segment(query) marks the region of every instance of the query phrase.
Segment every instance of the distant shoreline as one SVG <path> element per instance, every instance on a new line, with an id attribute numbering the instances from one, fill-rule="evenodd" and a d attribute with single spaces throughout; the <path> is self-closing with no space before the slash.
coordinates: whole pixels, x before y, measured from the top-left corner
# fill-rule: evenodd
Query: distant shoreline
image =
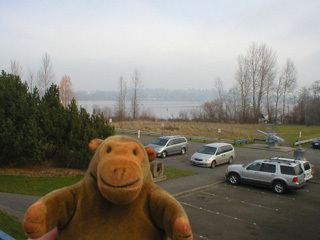
<path id="1" fill-rule="evenodd" d="M 180 111 L 185 110 L 189 110 L 200 107 L 203 102 L 193 101 L 176 101 L 172 100 L 164 101 L 160 100 L 142 99 L 140 105 L 141 111 L 145 111 L 149 112 L 157 118 L 165 119 L 174 118 L 178 118 Z M 113 112 L 117 104 L 117 100 L 80 100 L 76 102 L 78 106 L 85 108 L 88 113 L 92 114 L 94 108 L 99 108 L 102 110 L 107 107 Z M 126 100 L 126 108 L 130 111 L 131 102 Z"/>

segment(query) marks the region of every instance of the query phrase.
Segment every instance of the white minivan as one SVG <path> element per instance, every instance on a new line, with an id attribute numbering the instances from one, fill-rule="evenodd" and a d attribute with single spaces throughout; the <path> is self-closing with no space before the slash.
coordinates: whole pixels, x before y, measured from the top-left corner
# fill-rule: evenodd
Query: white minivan
<path id="1" fill-rule="evenodd" d="M 195 153 L 191 156 L 190 163 L 193 165 L 208 167 L 214 168 L 217 165 L 227 163 L 231 164 L 233 161 L 235 157 L 235 151 L 232 145 L 227 143 L 210 143 L 212 144 L 207 144 L 202 147 Z"/>

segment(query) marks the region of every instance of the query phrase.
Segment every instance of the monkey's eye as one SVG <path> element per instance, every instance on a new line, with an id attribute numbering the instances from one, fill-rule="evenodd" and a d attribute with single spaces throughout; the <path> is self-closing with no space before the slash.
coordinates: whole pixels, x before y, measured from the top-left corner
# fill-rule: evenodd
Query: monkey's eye
<path id="1" fill-rule="evenodd" d="M 137 154 L 136 150 L 133 150 L 133 153 L 136 157 L 137 155 Z"/>
<path id="2" fill-rule="evenodd" d="M 110 146 L 107 150 L 107 153 L 110 153 L 112 149 Z"/>

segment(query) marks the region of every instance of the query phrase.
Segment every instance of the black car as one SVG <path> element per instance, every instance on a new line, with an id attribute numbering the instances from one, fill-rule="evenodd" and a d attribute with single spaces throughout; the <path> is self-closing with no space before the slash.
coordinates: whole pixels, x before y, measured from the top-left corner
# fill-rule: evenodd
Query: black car
<path id="1" fill-rule="evenodd" d="M 312 141 L 312 146 L 315 150 L 316 148 L 320 149 L 320 138 L 319 138 L 316 140 Z"/>

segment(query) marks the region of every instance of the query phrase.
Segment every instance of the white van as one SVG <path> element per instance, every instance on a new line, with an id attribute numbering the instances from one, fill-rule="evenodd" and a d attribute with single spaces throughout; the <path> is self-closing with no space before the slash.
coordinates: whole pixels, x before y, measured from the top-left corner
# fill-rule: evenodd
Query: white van
<path id="1" fill-rule="evenodd" d="M 191 156 L 190 163 L 193 165 L 208 167 L 214 168 L 217 165 L 227 163 L 231 164 L 233 161 L 235 157 L 235 151 L 232 145 L 227 143 L 213 143 L 209 144 L 206 144 L 195 153 Z"/>

